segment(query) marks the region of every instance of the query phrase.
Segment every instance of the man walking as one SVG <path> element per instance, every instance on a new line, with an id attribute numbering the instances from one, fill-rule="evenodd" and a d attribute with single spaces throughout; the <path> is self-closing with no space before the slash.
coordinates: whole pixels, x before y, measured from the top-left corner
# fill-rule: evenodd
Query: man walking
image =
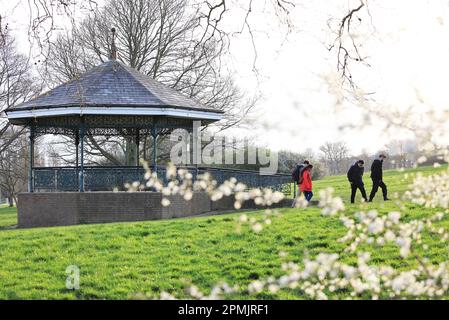
<path id="1" fill-rule="evenodd" d="M 379 186 L 382 190 L 382 194 L 383 194 L 384 201 L 388 201 L 389 200 L 387 196 L 387 187 L 383 181 L 383 171 L 382 166 L 383 162 L 386 157 L 384 154 L 380 154 L 378 159 L 375 159 L 372 164 L 371 169 L 371 177 L 373 184 L 372 189 L 370 195 L 369 202 L 372 202 L 373 199 L 378 190 Z"/>
<path id="2" fill-rule="evenodd" d="M 347 177 L 351 185 L 351 203 L 354 203 L 357 189 L 359 189 L 361 193 L 364 200 L 368 201 L 365 190 L 363 180 L 364 166 L 364 162 L 363 160 L 359 160 L 351 166 L 347 174 Z"/>

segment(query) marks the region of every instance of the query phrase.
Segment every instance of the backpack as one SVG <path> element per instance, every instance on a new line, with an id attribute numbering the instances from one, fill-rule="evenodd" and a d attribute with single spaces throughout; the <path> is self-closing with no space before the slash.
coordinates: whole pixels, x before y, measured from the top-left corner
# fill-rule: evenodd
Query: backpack
<path id="1" fill-rule="evenodd" d="M 302 184 L 304 177 L 304 173 L 306 170 L 305 171 L 306 167 L 306 166 L 303 165 L 300 170 L 300 174 L 298 184 Z"/>
<path id="2" fill-rule="evenodd" d="M 302 174 L 302 170 L 304 167 L 303 163 L 298 165 L 297 164 L 295 168 L 292 172 L 292 179 L 296 184 L 300 184 L 302 181 L 302 177 L 301 172 Z"/>

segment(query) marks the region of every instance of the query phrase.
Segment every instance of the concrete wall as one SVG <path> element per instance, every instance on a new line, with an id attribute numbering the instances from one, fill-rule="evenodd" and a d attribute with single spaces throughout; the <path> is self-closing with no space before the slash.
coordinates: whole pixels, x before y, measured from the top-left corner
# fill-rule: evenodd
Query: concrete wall
<path id="1" fill-rule="evenodd" d="M 74 192 L 45 192 L 41 193 L 23 193 L 18 196 L 18 226 L 22 228 L 71 225 L 87 223 L 95 223 L 152 220 L 191 216 L 213 211 L 222 211 L 234 209 L 234 197 L 227 197 L 215 202 L 211 201 L 205 192 L 195 192 L 192 200 L 187 201 L 178 195 L 169 197 L 171 204 L 167 207 L 161 206 L 162 194 L 155 192 L 86 192 L 82 193 Z M 255 204 L 251 201 L 244 204 L 243 208 L 249 209 L 256 208 Z M 276 206 L 287 206 L 291 205 L 291 200 L 287 200 Z"/>

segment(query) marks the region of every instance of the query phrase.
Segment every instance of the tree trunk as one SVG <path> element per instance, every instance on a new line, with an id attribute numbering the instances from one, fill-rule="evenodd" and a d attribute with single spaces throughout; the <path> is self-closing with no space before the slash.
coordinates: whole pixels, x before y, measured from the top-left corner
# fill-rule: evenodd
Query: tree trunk
<path id="1" fill-rule="evenodd" d="M 133 140 L 132 138 L 126 138 L 126 148 L 125 146 L 126 153 L 125 157 L 126 161 L 125 165 L 130 166 L 135 166 L 136 164 L 137 159 L 136 158 L 136 149 L 137 145 L 136 144 Z"/>

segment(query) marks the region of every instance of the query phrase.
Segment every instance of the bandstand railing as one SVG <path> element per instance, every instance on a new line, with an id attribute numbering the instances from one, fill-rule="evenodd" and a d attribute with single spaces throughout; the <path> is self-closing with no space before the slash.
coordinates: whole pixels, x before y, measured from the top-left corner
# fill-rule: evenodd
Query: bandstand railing
<path id="1" fill-rule="evenodd" d="M 212 167 L 195 167 L 183 167 L 191 172 L 194 180 L 202 173 L 209 172 L 217 182 L 219 184 L 232 177 L 245 184 L 250 188 L 268 188 L 290 194 L 292 190 L 291 175 L 278 173 L 277 174 L 261 175 L 259 171 Z M 145 171 L 142 167 L 118 166 L 84 166 L 84 191 L 111 191 L 115 189 L 124 190 L 124 184 L 136 181 L 143 181 Z M 79 175 L 80 169 L 73 167 L 35 167 L 33 170 L 33 181 L 35 192 L 70 191 L 79 191 Z M 164 167 L 157 167 L 158 177 L 166 183 L 166 171 Z"/>

